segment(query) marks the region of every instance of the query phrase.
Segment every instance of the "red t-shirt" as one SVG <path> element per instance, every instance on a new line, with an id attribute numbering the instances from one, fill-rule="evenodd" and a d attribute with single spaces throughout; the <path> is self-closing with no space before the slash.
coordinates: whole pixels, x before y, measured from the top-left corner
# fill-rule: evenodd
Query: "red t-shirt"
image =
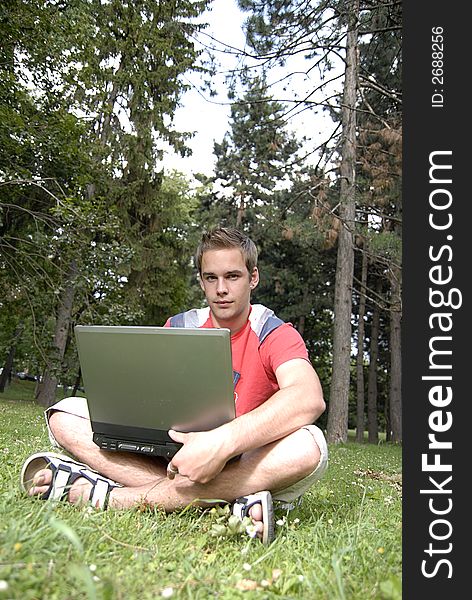
<path id="1" fill-rule="evenodd" d="M 290 323 L 284 323 L 269 333 L 261 343 L 257 334 L 254 330 L 249 319 L 244 328 L 231 336 L 232 360 L 233 371 L 236 377 L 235 394 L 236 416 L 247 413 L 263 403 L 275 393 L 279 388 L 275 374 L 278 367 L 286 361 L 297 358 L 309 360 L 305 344 L 301 336 Z M 199 327 L 210 328 L 214 327 L 210 313 L 208 317 Z M 166 322 L 166 326 L 170 326 L 170 319 Z"/>

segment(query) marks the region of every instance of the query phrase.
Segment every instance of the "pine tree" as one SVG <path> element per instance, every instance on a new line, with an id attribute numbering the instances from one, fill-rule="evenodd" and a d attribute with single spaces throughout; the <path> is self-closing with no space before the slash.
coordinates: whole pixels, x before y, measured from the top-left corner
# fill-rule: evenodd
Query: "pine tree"
<path id="1" fill-rule="evenodd" d="M 350 370 L 350 305 L 352 310 L 349 290 L 353 284 L 353 242 L 360 208 L 376 214 L 378 210 L 371 204 L 362 206 L 366 191 L 361 181 L 366 181 L 365 173 L 359 173 L 358 165 L 365 159 L 364 151 L 358 148 L 359 134 L 364 129 L 368 119 L 377 125 L 368 129 L 378 131 L 387 124 L 393 131 L 398 130 L 401 71 L 401 2 L 352 2 L 348 0 L 307 3 L 302 0 L 240 0 L 240 6 L 249 12 L 247 39 L 259 59 L 267 65 L 282 64 L 294 54 L 301 53 L 307 58 L 306 74 L 312 73 L 315 68 L 319 70 L 321 81 L 305 98 L 293 99 L 298 111 L 310 108 L 317 110 L 320 105 L 325 105 L 336 122 L 343 123 L 341 141 L 336 134 L 331 139 L 343 150 L 338 154 L 340 186 L 345 187 L 340 195 L 339 210 L 335 213 L 339 226 L 331 228 L 339 248 L 339 283 L 337 296 L 334 333 L 333 382 L 329 406 L 330 418 L 328 438 L 334 441 L 345 441 L 347 435 Z M 345 64 L 344 89 L 357 90 L 346 105 L 345 99 L 328 96 L 324 102 L 317 102 L 314 93 L 323 89 L 333 77 L 333 68 L 342 51 Z M 346 110 L 351 109 L 358 121 L 355 134 L 348 134 L 352 141 L 351 157 L 346 142 L 348 129 Z M 359 56 L 359 66 L 355 80 L 347 81 L 353 61 L 350 56 Z M 367 238 L 361 247 L 371 257 L 372 251 Z M 377 236 L 379 228 L 369 230 L 369 237 Z M 354 202 L 353 193 L 355 176 L 358 182 Z M 358 40 L 352 41 L 353 30 L 357 31 Z M 327 150 L 333 145 L 327 143 L 322 146 Z M 321 205 L 319 217 L 326 210 Z M 400 389 L 396 383 L 391 389 Z M 398 399 L 393 406 L 399 406 Z"/>
<path id="2" fill-rule="evenodd" d="M 113 289 L 123 292 L 122 278 L 127 277 L 131 312 L 147 321 L 164 320 L 164 314 L 182 303 L 189 264 L 185 260 L 192 202 L 184 183 L 177 176 L 166 179 L 156 166 L 161 156 L 160 144 L 169 143 L 179 152 L 186 153 L 185 136 L 172 127 L 172 117 L 185 87 L 179 75 L 196 66 L 198 56 L 191 37 L 200 26 L 193 21 L 209 3 L 180 0 L 138 0 L 132 3 L 71 0 L 65 5 L 45 0 L 38 3 L 27 0 L 2 6 L 9 18 L 0 20 L 6 60 L 2 67 L 0 111 L 12 117 L 20 135 L 13 138 L 0 166 L 5 190 L 16 190 L 18 200 L 8 202 L 1 198 L 3 240 L 20 239 L 12 250 L 7 285 L 16 285 L 13 264 L 27 243 L 28 230 L 40 224 L 31 241 L 38 245 L 41 237 L 41 269 L 48 272 L 50 286 L 42 304 L 49 304 L 48 332 L 41 336 L 49 341 L 44 358 L 47 365 L 39 400 L 45 405 L 51 403 L 71 331 L 75 307 L 91 299 L 96 278 L 87 271 L 91 263 L 102 270 L 101 278 L 114 278 Z M 35 87 L 33 91 L 21 81 L 27 75 Z M 44 129 L 44 125 L 57 124 L 55 128 Z M 117 268 L 115 257 L 122 263 Z M 34 119 L 41 125 L 36 129 Z"/>
<path id="3" fill-rule="evenodd" d="M 271 204 L 276 187 L 288 183 L 294 169 L 293 165 L 299 145 L 294 135 L 287 131 L 282 117 L 284 109 L 281 103 L 273 101 L 268 93 L 265 76 L 251 78 L 243 76 L 244 94 L 231 105 L 230 128 L 221 143 L 215 143 L 214 151 L 217 159 L 215 169 L 216 179 L 220 180 L 223 187 L 229 190 L 229 194 L 220 195 L 220 201 L 228 212 L 227 218 L 235 227 L 241 227 L 247 222 L 253 222 L 251 214 L 256 213 L 258 208 Z"/>

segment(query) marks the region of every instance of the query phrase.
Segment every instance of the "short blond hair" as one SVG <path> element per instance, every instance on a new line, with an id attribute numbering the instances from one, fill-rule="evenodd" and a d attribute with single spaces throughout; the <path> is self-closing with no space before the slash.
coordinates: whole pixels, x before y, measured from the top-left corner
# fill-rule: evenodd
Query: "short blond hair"
<path id="1" fill-rule="evenodd" d="M 250 275 L 253 273 L 254 269 L 257 265 L 258 253 L 256 246 L 250 238 L 235 228 L 227 228 L 221 227 L 209 230 L 203 234 L 195 255 L 195 263 L 198 269 L 199 274 L 201 275 L 202 260 L 204 252 L 212 250 L 216 250 L 237 248 L 242 252 L 246 267 Z"/>

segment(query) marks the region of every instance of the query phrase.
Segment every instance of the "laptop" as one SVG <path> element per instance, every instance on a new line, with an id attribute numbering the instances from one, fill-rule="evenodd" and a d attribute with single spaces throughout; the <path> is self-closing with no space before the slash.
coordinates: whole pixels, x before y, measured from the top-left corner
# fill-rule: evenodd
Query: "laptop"
<path id="1" fill-rule="evenodd" d="M 230 330 L 224 329 L 118 326 L 75 326 L 75 333 L 85 392 L 88 402 L 94 441 L 102 450 L 125 451 L 170 458 L 182 447 L 168 436 L 169 429 L 185 432 L 210 430 L 235 418 Z"/>

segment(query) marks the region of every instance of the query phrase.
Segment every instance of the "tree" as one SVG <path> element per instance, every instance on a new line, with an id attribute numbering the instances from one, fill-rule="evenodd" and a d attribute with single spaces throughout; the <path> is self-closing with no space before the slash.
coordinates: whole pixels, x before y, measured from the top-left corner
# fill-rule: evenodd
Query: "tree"
<path id="1" fill-rule="evenodd" d="M 375 303 L 372 316 L 370 339 L 370 358 L 368 376 L 368 401 L 367 405 L 368 427 L 368 439 L 369 443 L 377 444 L 379 439 L 378 406 L 378 379 L 377 375 L 378 371 L 379 342 L 380 328 L 380 307 L 378 303 Z M 379 278 L 376 285 L 376 292 L 380 295 L 382 287 L 382 280 Z"/>
<path id="2" fill-rule="evenodd" d="M 402 422 L 401 399 L 401 291 L 400 268 L 392 269 L 390 282 L 391 286 L 390 331 L 390 352 L 391 356 L 390 371 L 390 383 L 389 404 L 391 432 L 391 441 L 396 442 L 402 442 Z"/>
<path id="3" fill-rule="evenodd" d="M 329 406 L 327 440 L 335 443 L 347 441 L 350 370 L 351 338 L 352 287 L 354 263 L 355 186 L 356 162 L 356 114 L 357 92 L 357 55 L 359 7 L 358 0 L 354 0 L 348 4 L 346 17 L 348 22 L 346 49 L 346 62 L 342 111 L 342 142 L 340 173 L 340 217 L 342 224 L 338 239 L 338 246 L 334 306 L 333 353 L 333 374 L 330 393 Z"/>
<path id="4" fill-rule="evenodd" d="M 345 441 L 347 433 L 347 403 L 349 399 L 351 331 L 350 314 L 353 262 L 352 244 L 356 228 L 357 202 L 364 190 L 357 189 L 354 197 L 354 179 L 357 169 L 355 156 L 358 152 L 358 127 L 351 129 L 352 148 L 350 157 L 346 142 L 348 122 L 346 113 L 350 108 L 357 113 L 375 117 L 381 124 L 387 118 L 393 102 L 398 100 L 398 66 L 402 62 L 398 44 L 401 26 L 401 5 L 397 2 L 353 2 L 345 0 L 329 2 L 306 3 L 302 0 L 281 1 L 277 0 L 241 0 L 239 5 L 250 13 L 247 25 L 247 40 L 256 53 L 254 57 L 267 67 L 272 64 L 282 64 L 296 54 L 303 54 L 307 59 L 306 75 L 312 74 L 315 69 L 319 69 L 320 81 L 304 98 L 293 98 L 291 113 L 326 106 L 335 121 L 342 123 L 341 144 L 335 134 L 320 147 L 326 151 L 334 147 L 339 157 L 340 196 L 339 209 L 336 213 L 342 226 L 336 233 L 339 252 L 337 298 L 335 308 L 333 340 L 333 377 L 329 410 L 328 438 L 332 441 Z M 344 98 L 337 104 L 338 92 L 328 92 L 328 88 L 339 76 L 339 58 L 345 63 Z M 359 68 L 353 70 L 354 58 L 359 55 Z M 322 90 L 326 90 L 324 99 L 316 100 Z M 354 91 L 347 101 L 346 90 Z M 287 73 L 285 80 L 289 80 L 291 74 Z"/>
<path id="5" fill-rule="evenodd" d="M 364 353 L 365 321 L 367 276 L 368 266 L 368 256 L 366 252 L 362 252 L 362 265 L 359 298 L 357 338 L 356 378 L 357 387 L 356 422 L 356 442 L 360 443 L 364 441 L 365 419 L 365 402 Z"/>
<path id="6" fill-rule="evenodd" d="M 219 201 L 227 212 L 227 217 L 238 228 L 247 222 L 254 225 L 254 215 L 261 207 L 270 205 L 273 201 L 273 193 L 277 186 L 287 185 L 295 170 L 296 154 L 300 145 L 293 134 L 287 131 L 282 116 L 284 109 L 283 105 L 272 100 L 268 94 L 265 76 L 263 74 L 252 79 L 245 75 L 241 78 L 246 92 L 232 104 L 228 131 L 221 143 L 215 143 L 214 150 L 217 159 L 215 169 L 216 179 L 221 181 L 223 187 L 229 190 L 229 194 L 219 194 Z"/>
<path id="7" fill-rule="evenodd" d="M 360 95 L 359 118 L 358 155 L 360 189 L 358 194 L 363 215 L 370 215 L 364 250 L 369 254 L 369 263 L 385 280 L 385 294 L 379 301 L 390 314 L 390 331 L 388 363 L 382 367 L 389 372 L 390 393 L 387 424 L 392 430 L 387 429 L 387 438 L 401 442 L 401 351 L 400 338 L 401 316 L 401 144 L 401 88 L 402 82 L 401 29 L 402 6 L 400 2 L 386 2 L 378 4 L 373 8 L 367 4 L 370 11 L 362 26 L 362 33 L 367 36 L 360 45 L 360 64 L 359 91 Z M 375 297 L 375 290 L 370 289 L 370 294 Z"/>
<path id="8" fill-rule="evenodd" d="M 165 187 L 163 174 L 156 166 L 162 152 L 159 144 L 168 143 L 185 154 L 185 136 L 172 128 L 172 118 L 184 86 L 180 77 L 187 69 L 196 68 L 197 54 L 190 36 L 200 27 L 192 19 L 200 14 L 208 2 L 138 0 L 133 3 L 91 1 L 87 3 L 73 0 L 65 5 L 45 0 L 40 3 L 14 2 L 8 6 L 9 20 L 2 20 L 3 33 L 8 42 L 1 90 L 8 90 L 10 82 L 18 104 L 12 107 L 8 93 L 0 109 L 13 115 L 26 135 L 14 137 L 13 150 L 0 167 L 6 195 L 14 188 L 21 200 L 2 199 L 0 207 L 7 216 L 2 238 L 15 256 L 27 243 L 28 229 L 41 222 L 41 228 L 31 240 L 37 243 L 42 236 L 41 269 L 48 271 L 54 318 L 48 320 L 51 343 L 47 350 L 46 367 L 39 399 L 45 406 L 53 401 L 52 394 L 66 349 L 76 304 L 81 305 L 93 292 L 94 278 L 88 275 L 86 258 L 102 269 L 100 277 L 107 279 L 109 270 L 102 250 L 117 242 L 123 250 L 121 272 L 112 269 L 116 281 L 127 277 L 126 286 L 147 319 L 161 318 L 164 310 L 181 302 L 188 266 L 182 257 L 187 247 L 186 232 L 192 204 L 176 177 Z M 56 130 L 65 136 L 67 125 L 73 134 L 64 145 L 48 130 L 44 134 L 45 144 L 35 143 L 38 137 L 30 123 L 32 114 L 40 123 L 45 114 L 61 116 Z M 87 231 L 81 226 L 91 206 L 100 207 L 96 216 L 104 220 L 89 219 Z M 167 293 L 151 294 L 157 279 Z M 50 247 L 63 244 L 68 251 L 55 254 Z M 67 158 L 67 151 L 72 158 L 61 168 L 57 157 Z M 22 83 L 25 77 L 36 87 Z M 101 221 L 108 231 L 100 230 Z"/>

